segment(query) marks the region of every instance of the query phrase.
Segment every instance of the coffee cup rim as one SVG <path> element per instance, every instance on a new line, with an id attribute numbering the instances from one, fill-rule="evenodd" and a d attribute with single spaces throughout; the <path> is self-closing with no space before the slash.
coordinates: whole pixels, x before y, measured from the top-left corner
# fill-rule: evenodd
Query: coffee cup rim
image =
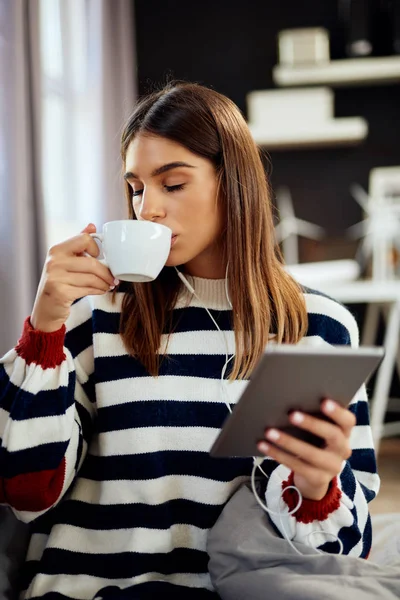
<path id="1" fill-rule="evenodd" d="M 140 220 L 134 219 L 116 219 L 114 220 L 105 222 L 103 225 L 103 228 L 114 223 L 123 223 L 127 222 L 132 223 L 137 223 L 155 226 L 167 229 L 167 230 L 172 232 L 173 231 L 169 227 L 165 225 L 160 223 L 156 223 L 152 221 L 144 220 L 138 221 Z"/>

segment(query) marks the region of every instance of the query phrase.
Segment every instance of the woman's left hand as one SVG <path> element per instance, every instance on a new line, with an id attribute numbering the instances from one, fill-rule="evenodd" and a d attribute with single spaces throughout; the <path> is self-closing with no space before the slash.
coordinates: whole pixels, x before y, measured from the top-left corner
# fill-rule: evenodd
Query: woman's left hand
<path id="1" fill-rule="evenodd" d="M 308 431 L 325 439 L 326 444 L 325 448 L 318 448 L 276 429 L 267 429 L 265 435 L 267 441 L 259 441 L 258 448 L 261 452 L 286 466 L 294 472 L 294 484 L 299 490 L 304 498 L 315 500 L 320 500 L 327 494 L 331 480 L 341 472 L 343 460 L 347 459 L 351 456 L 350 437 L 351 432 L 356 423 L 355 415 L 347 409 L 342 407 L 332 400 L 327 399 L 322 402 L 321 407 L 322 412 L 332 420 L 334 424 L 298 411 L 291 413 L 290 420 L 293 425 Z M 278 444 L 279 448 L 266 442 L 269 441 Z"/>

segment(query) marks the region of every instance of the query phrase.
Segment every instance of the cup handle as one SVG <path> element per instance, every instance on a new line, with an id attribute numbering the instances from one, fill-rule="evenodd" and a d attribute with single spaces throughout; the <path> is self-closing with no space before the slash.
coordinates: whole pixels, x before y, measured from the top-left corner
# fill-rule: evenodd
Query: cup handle
<path id="1" fill-rule="evenodd" d="M 104 236 L 102 233 L 97 233 L 90 233 L 89 235 L 93 238 L 99 241 L 101 245 L 103 244 Z M 98 261 L 107 267 L 109 266 L 104 258 L 102 259 L 97 259 Z"/>

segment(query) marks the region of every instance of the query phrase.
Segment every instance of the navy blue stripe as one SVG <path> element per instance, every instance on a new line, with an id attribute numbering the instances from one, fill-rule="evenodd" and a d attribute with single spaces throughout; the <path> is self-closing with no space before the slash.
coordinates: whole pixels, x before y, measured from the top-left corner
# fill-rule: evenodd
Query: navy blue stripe
<path id="1" fill-rule="evenodd" d="M 376 493 L 368 488 L 363 484 L 360 482 L 359 482 L 367 502 L 368 503 L 372 501 L 376 496 Z"/>
<path id="2" fill-rule="evenodd" d="M 20 592 L 28 589 L 37 573 L 39 572 L 40 566 L 40 561 L 34 560 L 25 561 L 20 571 L 18 581 L 18 587 Z"/>
<path id="3" fill-rule="evenodd" d="M 368 515 L 368 516 L 363 535 L 363 548 L 361 556 L 361 558 L 367 558 L 368 555 L 371 549 L 372 543 L 372 529 L 371 518 L 369 514 Z"/>
<path id="4" fill-rule="evenodd" d="M 0 477 L 9 478 L 23 474 L 55 469 L 60 465 L 61 461 L 65 454 L 69 441 L 64 442 L 57 442 L 45 444 L 32 448 L 13 452 L 9 452 L 3 447 L 0 448 L 0 464 L 1 466 Z"/>
<path id="5" fill-rule="evenodd" d="M 350 511 L 353 517 L 353 522 L 351 526 L 341 528 L 338 533 L 338 537 L 341 541 L 343 545 L 343 555 L 347 555 L 354 546 L 359 542 L 362 537 L 364 537 L 365 543 L 368 544 L 368 532 L 367 530 L 363 536 L 359 529 L 357 511 L 355 506 Z M 339 547 L 338 543 L 332 542 L 327 542 L 318 548 L 327 552 L 332 552 L 339 553 Z"/>
<path id="6" fill-rule="evenodd" d="M 349 460 L 351 468 L 357 470 L 375 474 L 377 471 L 376 458 L 374 449 L 368 448 L 370 449 L 355 449 L 352 451 L 352 455 Z"/>
<path id="7" fill-rule="evenodd" d="M 71 372 L 69 375 L 68 387 L 61 386 L 54 390 L 40 391 L 35 394 L 31 393 L 16 386 L 8 380 L 7 374 L 3 373 L 3 380 L 0 380 L 0 388 L 4 390 L 0 400 L 0 406 L 9 413 L 13 420 L 17 421 L 41 417 L 56 416 L 64 414 L 74 400 L 75 373 Z M 3 381 L 7 376 L 8 384 Z"/>
<path id="8" fill-rule="evenodd" d="M 47 519 L 43 519 L 35 528 L 35 532 L 48 534 L 52 522 L 59 524 L 66 524 L 90 530 L 106 530 L 140 528 L 165 530 L 178 523 L 183 524 L 193 525 L 201 529 L 208 529 L 214 525 L 222 510 L 224 505 L 205 504 L 183 499 L 171 500 L 161 504 L 151 505 L 143 503 L 103 505 L 87 503 L 82 501 L 66 499 L 55 508 L 53 515 Z"/>
<path id="9" fill-rule="evenodd" d="M 87 410 L 78 402 L 76 402 L 75 405 L 76 410 L 79 417 L 82 428 L 82 433 L 84 438 L 87 443 L 89 443 L 93 432 L 94 426 L 91 416 Z"/>
<path id="10" fill-rule="evenodd" d="M 356 482 L 355 477 L 350 466 L 349 461 L 347 461 L 340 475 L 340 479 L 342 488 L 345 494 L 353 501 L 355 496 L 356 488 Z"/>
<path id="11" fill-rule="evenodd" d="M 9 412 L 10 412 L 15 396 L 19 389 L 11 383 L 3 364 L 0 363 L 0 388 L 1 392 L 0 397 L 0 407 Z"/>
<path id="12" fill-rule="evenodd" d="M 185 548 L 178 548 L 166 553 L 159 553 L 149 554 L 129 552 L 123 552 L 116 554 L 87 554 L 54 548 L 47 548 L 43 555 L 40 566 L 40 572 L 45 574 L 52 575 L 64 574 L 69 575 L 78 575 L 85 574 L 90 576 L 102 578 L 105 576 L 111 579 L 128 579 L 149 572 L 157 572 L 167 575 L 178 572 L 187 573 L 208 573 L 207 567 L 209 558 L 206 552 Z"/>
<path id="13" fill-rule="evenodd" d="M 160 357 L 159 364 L 160 364 L 159 375 L 200 377 L 208 379 L 219 379 L 226 360 L 225 355 L 193 355 L 179 355 L 179 361 L 174 356 L 164 358 Z M 140 362 L 131 356 L 127 355 L 115 357 L 104 357 L 95 359 L 96 378 L 98 383 L 112 381 L 127 378 L 132 378 L 148 376 L 148 373 Z M 134 381 L 129 385 L 135 385 Z"/>
<path id="14" fill-rule="evenodd" d="M 66 333 L 65 340 L 65 344 L 74 359 L 77 356 L 83 351 L 92 345 L 93 341 L 93 336 L 92 321 L 90 317 L 88 320 L 71 330 Z"/>
<path id="15" fill-rule="evenodd" d="M 113 333 L 111 334 L 119 333 L 120 327 L 120 322 L 121 312 L 107 312 L 99 309 L 95 309 L 92 314 L 93 332 L 96 333 Z"/>
<path id="16" fill-rule="evenodd" d="M 357 525 L 353 523 L 352 526 L 348 527 L 341 528 L 338 533 L 338 537 L 341 541 L 343 545 L 343 555 L 348 555 L 351 549 L 359 542 L 362 537 Z M 327 542 L 317 548 L 325 552 L 334 553 L 338 554 L 340 549 L 339 542 Z M 333 536 L 329 536 L 330 539 Z"/>
<path id="17" fill-rule="evenodd" d="M 360 401 L 349 406 L 349 410 L 356 416 L 357 421 L 357 425 L 368 426 L 370 423 L 369 411 L 369 407 L 368 402 L 364 401 Z"/>
<path id="18" fill-rule="evenodd" d="M 116 586 L 109 586 L 100 591 L 99 597 L 103 600 L 153 600 L 159 597 L 176 600 L 215 600 L 219 598 L 217 593 L 203 588 L 199 588 L 180 586 L 163 581 L 150 581 L 138 585 L 130 586 L 120 591 Z"/>
<path id="19" fill-rule="evenodd" d="M 189 426 L 220 428 L 223 424 L 228 415 L 227 406 L 223 403 L 197 402 L 190 402 L 168 400 L 131 402 L 98 409 L 97 429 L 99 433 L 141 427 L 191 427 Z"/>
<path id="20" fill-rule="evenodd" d="M 79 430 L 78 446 L 77 449 L 75 463 L 75 473 L 77 473 L 82 455 L 83 449 L 83 437 L 82 428 L 78 421 L 75 420 Z"/>
<path id="21" fill-rule="evenodd" d="M 107 586 L 98 591 L 93 598 L 101 598 L 101 600 L 153 600 L 158 597 L 169 598 L 176 600 L 208 600 L 217 600 L 219 597 L 217 593 L 203 588 L 199 588 L 180 586 L 164 581 L 151 581 L 121 589 L 116 586 Z M 49 592 L 39 597 L 31 597 L 31 600 L 61 600 L 75 600 L 71 597 L 57 592 Z M 23 588 L 25 591 L 29 586 Z"/>
<path id="22" fill-rule="evenodd" d="M 308 325 L 307 336 L 321 336 L 327 343 L 334 345 L 350 345 L 350 335 L 348 329 L 338 321 L 326 315 L 322 315 L 314 313 L 308 313 Z"/>
<path id="23" fill-rule="evenodd" d="M 182 332 L 205 331 L 214 330 L 215 326 L 204 308 L 200 307 L 190 307 L 192 306 L 181 309 L 173 309 L 172 314 L 171 328 L 175 332 Z M 119 332 L 120 317 L 120 313 L 111 313 L 96 309 L 93 312 L 93 328 L 95 333 L 110 333 L 114 334 Z M 210 309 L 210 312 L 222 330 L 232 330 L 232 318 L 230 310 L 221 311 Z"/>
<path id="24" fill-rule="evenodd" d="M 81 384 L 84 391 L 91 403 L 96 403 L 96 398 L 95 385 L 96 381 L 95 377 L 95 373 L 92 373 L 88 378 L 88 380 L 83 384 Z"/>
<path id="25" fill-rule="evenodd" d="M 189 475 L 203 477 L 223 482 L 228 482 L 240 475 L 250 475 L 252 466 L 252 458 L 213 458 L 208 453 L 202 452 L 168 451 L 161 451 L 152 453 L 133 455 L 120 455 L 105 457 L 88 454 L 80 472 L 82 477 L 96 481 L 113 480 L 148 480 L 170 475 Z"/>

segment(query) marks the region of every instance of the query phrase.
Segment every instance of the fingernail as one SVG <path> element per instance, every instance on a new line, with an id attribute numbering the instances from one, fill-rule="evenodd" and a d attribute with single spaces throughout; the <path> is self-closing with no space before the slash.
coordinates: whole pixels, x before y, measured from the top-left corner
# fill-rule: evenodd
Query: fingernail
<path id="1" fill-rule="evenodd" d="M 267 432 L 266 437 L 269 439 L 273 441 L 275 441 L 279 439 L 280 435 L 277 429 L 271 429 Z"/>
<path id="2" fill-rule="evenodd" d="M 268 444 L 264 442 L 260 442 L 258 445 L 258 449 L 263 453 L 267 453 L 269 450 L 269 446 Z"/>
<path id="3" fill-rule="evenodd" d="M 330 413 L 334 411 L 336 407 L 336 405 L 333 401 L 328 399 L 329 400 L 326 400 L 324 404 L 324 409 L 327 411 L 325 412 L 330 412 Z"/>
<path id="4" fill-rule="evenodd" d="M 120 281 L 119 279 L 115 278 L 114 280 L 114 284 L 115 286 L 119 285 Z"/>
<path id="5" fill-rule="evenodd" d="M 293 413 L 292 412 L 291 418 L 292 422 L 298 424 L 302 423 L 304 420 L 304 415 L 301 413 L 297 411 Z"/>
<path id="6" fill-rule="evenodd" d="M 113 285 L 109 287 L 109 290 L 112 291 L 114 290 L 116 286 L 114 285 Z"/>

